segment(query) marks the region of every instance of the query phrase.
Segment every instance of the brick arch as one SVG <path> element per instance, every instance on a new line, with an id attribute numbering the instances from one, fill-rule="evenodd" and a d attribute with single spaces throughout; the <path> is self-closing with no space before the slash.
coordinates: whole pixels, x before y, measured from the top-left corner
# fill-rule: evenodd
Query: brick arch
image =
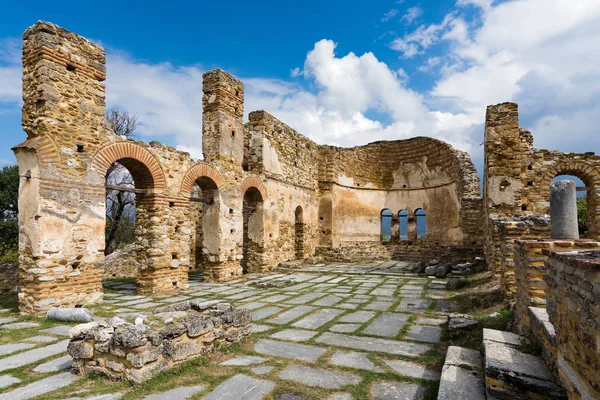
<path id="1" fill-rule="evenodd" d="M 146 149 L 137 144 L 130 142 L 122 142 L 108 145 L 102 148 L 93 156 L 90 168 L 101 174 L 105 174 L 108 169 L 114 162 L 118 161 L 127 168 L 132 175 L 136 186 L 143 188 L 165 189 L 166 185 L 164 173 L 157 159 Z"/>
<path id="2" fill-rule="evenodd" d="M 600 170 L 599 166 L 595 166 L 583 160 L 559 160 L 545 173 L 542 184 L 546 187 L 550 185 L 552 180 L 557 176 L 564 175 L 571 175 L 576 176 L 582 180 L 588 189 L 592 190 L 600 187 Z"/>
<path id="3" fill-rule="evenodd" d="M 544 175 L 541 184 L 541 190 L 544 198 L 549 200 L 550 194 L 550 185 L 553 178 L 562 175 L 571 175 L 580 178 L 585 184 L 587 191 L 587 221 L 590 237 L 596 240 L 600 240 L 600 159 L 597 159 L 595 163 L 584 160 L 559 159 L 555 163 Z M 545 213 L 549 213 L 549 209 L 537 210 Z"/>
<path id="4" fill-rule="evenodd" d="M 181 189 L 181 193 L 188 195 L 191 193 L 191 188 L 198 178 L 205 177 L 212 179 L 217 186 L 218 190 L 224 189 L 225 183 L 223 178 L 220 173 L 209 165 L 204 163 L 199 163 L 187 171 L 182 181 Z"/>
<path id="5" fill-rule="evenodd" d="M 262 197 L 262 200 L 265 201 L 267 197 L 267 192 L 266 188 L 259 178 L 255 176 L 247 176 L 242 183 L 242 187 L 241 188 L 242 194 L 245 194 L 248 189 L 252 187 L 256 188 L 260 193 Z"/>
<path id="6" fill-rule="evenodd" d="M 27 148 L 35 150 L 39 163 L 42 168 L 52 164 L 59 164 L 61 160 L 61 156 L 57 146 L 53 139 L 45 135 L 39 135 L 41 136 L 33 137 L 18 145 L 13 147 L 13 151 L 24 148 Z"/>

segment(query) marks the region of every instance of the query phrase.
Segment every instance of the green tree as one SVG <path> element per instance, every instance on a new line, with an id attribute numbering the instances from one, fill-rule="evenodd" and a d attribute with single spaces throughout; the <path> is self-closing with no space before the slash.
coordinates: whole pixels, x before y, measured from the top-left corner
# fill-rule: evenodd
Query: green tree
<path id="1" fill-rule="evenodd" d="M 0 263 L 9 262 L 18 262 L 18 194 L 19 182 L 18 167 L 16 166 L 5 166 L 0 171 Z"/>
<path id="2" fill-rule="evenodd" d="M 586 197 L 578 197 L 577 200 L 577 205 L 578 223 L 579 231 L 580 235 L 581 235 L 587 232 L 587 201 Z"/>

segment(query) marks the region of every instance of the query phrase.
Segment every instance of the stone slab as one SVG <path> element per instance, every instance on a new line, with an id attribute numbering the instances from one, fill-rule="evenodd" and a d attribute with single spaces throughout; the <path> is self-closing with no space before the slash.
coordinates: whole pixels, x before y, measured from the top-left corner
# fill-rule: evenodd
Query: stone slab
<path id="1" fill-rule="evenodd" d="M 152 394 L 143 398 L 143 400 L 161 400 L 165 399 L 174 400 L 183 400 L 187 399 L 204 390 L 206 386 L 200 385 L 195 386 L 180 387 L 158 394 Z"/>
<path id="2" fill-rule="evenodd" d="M 418 400 L 423 399 L 426 389 L 425 387 L 416 384 L 401 382 L 385 382 L 383 383 L 378 383 L 372 386 L 370 393 L 374 400 Z"/>
<path id="3" fill-rule="evenodd" d="M 308 313 L 313 311 L 317 308 L 310 306 L 298 306 L 290 309 L 269 320 L 268 322 L 273 324 L 277 324 L 281 325 L 286 324 Z"/>
<path id="4" fill-rule="evenodd" d="M 338 350 L 333 354 L 331 358 L 331 362 L 333 365 L 342 366 L 358 369 L 362 369 L 380 373 L 384 372 L 384 370 L 377 366 L 363 353 L 351 351 Z"/>
<path id="5" fill-rule="evenodd" d="M 47 362 L 40 365 L 33 369 L 33 371 L 39 373 L 43 373 L 58 372 L 58 371 L 70 369 L 72 365 L 72 360 L 71 356 L 67 355 Z"/>
<path id="6" fill-rule="evenodd" d="M 444 319 L 426 318 L 421 318 L 416 322 L 420 325 L 428 325 L 437 326 L 442 325 L 448 321 Z"/>
<path id="7" fill-rule="evenodd" d="M 3 317 L 1 318 L 0 319 L 0 325 L 1 325 L 14 322 L 15 320 L 16 322 L 16 318 L 12 317 Z"/>
<path id="8" fill-rule="evenodd" d="M 267 339 L 260 339 L 254 346 L 254 350 L 259 353 L 264 354 L 277 356 L 285 358 L 299 359 L 311 362 L 314 362 L 327 351 L 326 349 L 314 346 L 306 345 L 295 343 L 290 343 Z"/>
<path id="9" fill-rule="evenodd" d="M 8 343 L 10 344 L 6 344 L 0 345 L 0 356 L 1 356 L 13 353 L 19 351 L 23 350 L 28 349 L 35 346 L 35 344 L 27 343 Z"/>
<path id="10" fill-rule="evenodd" d="M 332 306 L 337 303 L 338 303 L 343 300 L 343 298 L 339 296 L 335 295 L 329 295 L 313 303 L 313 305 L 320 306 Z"/>
<path id="11" fill-rule="evenodd" d="M 73 326 L 65 325 L 59 325 L 54 327 L 45 329 L 38 331 L 41 333 L 45 333 L 52 334 L 60 336 L 68 336 L 69 332 L 72 327 Z"/>
<path id="12" fill-rule="evenodd" d="M 245 356 L 241 357 L 236 357 L 228 360 L 224 362 L 220 363 L 220 365 L 231 366 L 244 366 L 261 363 L 265 361 L 266 361 L 266 359 L 261 357 L 255 356 Z"/>
<path id="13" fill-rule="evenodd" d="M 465 365 L 478 370 L 482 370 L 482 359 L 480 351 L 454 346 L 449 346 L 447 350 L 445 362 L 446 365 L 462 366 Z"/>
<path id="14" fill-rule="evenodd" d="M 406 334 L 405 338 L 421 342 L 432 343 L 438 343 L 441 341 L 441 337 L 442 329 L 438 327 L 430 326 L 425 326 L 415 325 L 410 328 Z"/>
<path id="15" fill-rule="evenodd" d="M 32 328 L 41 326 L 40 325 L 40 324 L 36 322 L 13 322 L 15 323 L 10 323 L 4 324 L 0 326 L 0 329 L 5 329 L 16 330 Z"/>
<path id="16" fill-rule="evenodd" d="M 325 388 L 328 389 L 334 389 L 349 385 L 355 385 L 359 383 L 361 379 L 359 376 L 344 373 L 340 373 L 298 365 L 291 365 L 284 369 L 279 375 L 280 379 L 286 380 L 290 380 L 304 384 L 308 386 Z"/>
<path id="17" fill-rule="evenodd" d="M 521 346 L 522 342 L 522 337 L 514 333 L 497 330 L 485 328 L 483 330 L 483 341 L 490 341 L 504 344 L 509 345 L 513 347 L 517 347 Z"/>
<path id="18" fill-rule="evenodd" d="M 431 304 L 431 300 L 425 299 L 403 299 L 400 303 L 396 309 L 396 311 L 410 313 L 416 313 L 420 314 L 425 312 Z"/>
<path id="19" fill-rule="evenodd" d="M 268 317 L 274 314 L 281 312 L 283 308 L 272 306 L 274 307 L 268 307 L 257 310 L 252 313 L 252 317 L 253 321 L 257 321 Z"/>
<path id="20" fill-rule="evenodd" d="M 315 312 L 292 324 L 295 327 L 303 328 L 308 329 L 316 329 L 324 325 L 346 311 L 335 309 L 326 309 L 320 309 Z"/>
<path id="21" fill-rule="evenodd" d="M 329 328 L 329 331 L 333 332 L 344 333 L 348 333 L 355 332 L 360 326 L 361 328 L 361 324 L 335 324 Z"/>
<path id="22" fill-rule="evenodd" d="M 271 372 L 274 368 L 275 367 L 269 366 L 258 366 L 260 367 L 255 367 L 251 368 L 251 371 L 256 374 L 259 375 L 263 375 Z"/>
<path id="23" fill-rule="evenodd" d="M 258 333 L 267 331 L 273 329 L 273 327 L 265 325 L 255 324 L 251 324 L 252 333 Z"/>
<path id="24" fill-rule="evenodd" d="M 21 382 L 21 380 L 10 375 L 5 374 L 7 375 L 0 375 L 0 389 L 2 389 L 11 385 L 16 384 Z"/>
<path id="25" fill-rule="evenodd" d="M 0 400 L 23 400 L 33 398 L 69 385 L 74 382 L 77 376 L 69 372 L 64 372 L 32 383 L 28 385 L 21 387 L 0 395 Z"/>
<path id="26" fill-rule="evenodd" d="M 393 313 L 382 313 L 364 329 L 363 333 L 369 335 L 385 337 L 393 337 L 397 335 L 399 331 L 405 324 L 410 316 L 405 314 Z"/>
<path id="27" fill-rule="evenodd" d="M 400 341 L 376 338 L 347 335 L 326 332 L 315 339 L 315 342 L 336 346 L 369 351 L 417 357 L 422 355 L 431 349 L 431 346 L 423 344 L 411 343 Z"/>
<path id="28" fill-rule="evenodd" d="M 286 304 L 305 304 L 312 301 L 324 296 L 326 294 L 317 292 L 310 292 L 312 293 L 307 293 L 302 295 L 298 297 L 292 298 L 285 301 Z"/>
<path id="29" fill-rule="evenodd" d="M 385 364 L 401 375 L 407 376 L 419 379 L 427 380 L 436 381 L 440 379 L 440 373 L 428 369 L 424 367 L 419 364 L 402 360 L 383 360 Z"/>
<path id="30" fill-rule="evenodd" d="M 340 318 L 337 322 L 358 323 L 363 323 L 368 321 L 375 316 L 376 313 L 372 311 L 357 311 L 345 315 Z"/>
<path id="31" fill-rule="evenodd" d="M 256 379 L 242 374 L 238 374 L 230 378 L 218 386 L 209 394 L 202 399 L 205 400 L 258 400 L 273 389 L 274 383 L 269 381 Z"/>
<path id="32" fill-rule="evenodd" d="M 42 359 L 56 355 L 60 353 L 66 352 L 69 340 L 63 340 L 63 341 L 23 352 L 15 355 L 0 359 L 0 372 L 14 368 L 16 368 L 33 363 Z"/>
<path id="33" fill-rule="evenodd" d="M 57 338 L 48 336 L 40 335 L 35 336 L 31 337 L 21 340 L 25 342 L 42 343 L 46 343 L 53 342 L 57 340 Z"/>
<path id="34" fill-rule="evenodd" d="M 437 400 L 444 400 L 469 399 L 476 400 L 484 400 L 486 399 L 482 376 L 477 372 L 451 365 L 446 364 L 443 368 L 441 376 Z"/>
<path id="35" fill-rule="evenodd" d="M 282 331 L 281 331 L 271 335 L 272 338 L 291 341 L 300 342 L 309 340 L 319 333 L 316 331 L 303 330 L 293 329 L 287 329 Z"/>
<path id="36" fill-rule="evenodd" d="M 383 311 L 387 311 L 393 304 L 393 302 L 374 301 L 364 306 L 363 309 L 368 310 Z"/>

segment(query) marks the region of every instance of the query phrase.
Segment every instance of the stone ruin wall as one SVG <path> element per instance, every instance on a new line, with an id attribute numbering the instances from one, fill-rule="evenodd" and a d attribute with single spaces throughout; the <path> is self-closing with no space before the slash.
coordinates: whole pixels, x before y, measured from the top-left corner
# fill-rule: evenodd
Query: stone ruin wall
<path id="1" fill-rule="evenodd" d="M 455 150 L 445 143 L 429 138 L 415 138 L 407 140 L 375 143 L 348 149 L 325 146 L 320 149 L 319 184 L 321 194 L 319 206 L 319 253 L 336 260 L 341 255 L 343 260 L 364 259 L 367 248 L 372 258 L 388 259 L 396 254 L 404 255 L 413 260 L 420 258 L 418 253 L 441 246 L 447 246 L 449 251 L 439 251 L 441 257 L 464 260 L 469 256 L 460 257 L 459 253 L 481 248 L 481 201 L 477 174 L 468 154 Z M 381 212 L 385 209 L 392 211 L 392 241 L 386 244 L 381 244 Z M 425 209 L 427 230 L 426 238 L 416 240 L 416 221 L 414 214 L 417 209 Z M 400 210 L 408 210 L 408 241 L 400 241 L 398 234 L 398 214 Z"/>
<path id="2" fill-rule="evenodd" d="M 528 240 L 550 238 L 549 202 L 550 183 L 554 177 L 565 174 L 577 176 L 584 181 L 587 191 L 589 239 L 600 240 L 600 156 L 590 153 L 580 154 L 534 149 L 532 134 L 519 126 L 517 103 L 503 103 L 487 107 L 484 144 L 485 148 L 483 205 L 484 219 L 484 252 L 493 273 L 500 279 L 506 294 L 509 298 L 513 297 L 516 291 L 514 272 L 514 244 L 517 239 Z"/>
<path id="3" fill-rule="evenodd" d="M 591 399 L 600 397 L 600 384 L 597 373 L 600 369 L 600 303 L 599 299 L 600 289 L 600 250 L 558 253 L 546 250 L 547 259 L 545 265 L 548 271 L 545 277 L 546 286 L 547 307 L 549 321 L 556 329 L 555 345 L 557 369 L 560 381 L 568 393 L 570 399 Z"/>
<path id="4" fill-rule="evenodd" d="M 14 149 L 21 170 L 20 213 L 21 278 L 25 285 L 20 295 L 22 311 L 39 313 L 51 306 L 72 306 L 98 301 L 102 295 L 105 212 L 105 172 L 117 160 L 132 173 L 135 183 L 137 220 L 135 250 L 140 293 L 167 293 L 186 286 L 188 270 L 201 268 L 208 280 L 224 281 L 241 276 L 244 251 L 248 256 L 247 272 L 267 271 L 283 261 L 316 255 L 349 261 L 368 258 L 421 260 L 424 253 L 450 261 L 467 261 L 480 254 L 483 245 L 482 224 L 487 230 L 491 218 L 481 219 L 483 212 L 497 211 L 494 207 L 482 207 L 478 176 L 469 156 L 436 139 L 424 138 L 375 143 L 348 149 L 318 145 L 262 110 L 250 113 L 248 122 L 244 125 L 244 83 L 219 69 L 204 74 L 202 141 L 204 160 L 195 162 L 188 154 L 156 142 L 147 144 L 116 136 L 104 126 L 105 100 L 105 50 L 79 36 L 48 23 L 39 22 L 24 33 L 23 124 L 29 138 Z M 393 241 L 382 245 L 380 238 L 382 209 L 393 211 Z M 422 207 L 427 213 L 427 238 L 416 240 L 415 210 Z M 398 240 L 398 210 L 409 210 L 409 241 Z M 497 169 L 487 174 L 493 178 L 514 164 L 495 161 Z M 243 198 L 252 191 L 254 198 L 251 208 Z M 515 194 L 510 207 L 500 201 L 504 211 L 514 210 Z M 519 129 L 519 147 L 527 141 Z M 505 120 L 496 124 L 504 130 Z M 536 197 L 529 190 L 528 199 Z"/>
<path id="5" fill-rule="evenodd" d="M 319 146 L 309 139 L 303 136 L 265 111 L 257 111 L 249 113 L 249 121 L 246 125 L 247 152 L 243 168 L 250 173 L 264 176 L 266 189 L 270 197 L 265 206 L 265 262 L 270 265 L 276 265 L 280 262 L 297 258 L 297 250 L 300 250 L 304 258 L 313 255 L 317 244 L 317 219 L 318 189 L 317 179 L 318 169 L 317 151 Z M 296 212 L 299 206 L 301 210 L 300 226 L 296 226 Z"/>

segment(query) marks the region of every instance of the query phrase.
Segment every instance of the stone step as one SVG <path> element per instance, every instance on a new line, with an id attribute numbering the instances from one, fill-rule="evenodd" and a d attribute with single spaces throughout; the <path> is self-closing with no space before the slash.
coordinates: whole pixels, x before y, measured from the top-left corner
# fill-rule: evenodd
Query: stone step
<path id="1" fill-rule="evenodd" d="M 566 394 L 563 388 L 556 384 L 546 365 L 542 359 L 533 355 L 520 352 L 520 345 L 525 341 L 521 336 L 512 333 L 488 329 L 484 329 L 483 341 L 485 358 L 484 365 L 486 393 L 489 399 L 526 399 L 546 396 L 555 399 L 567 399 Z"/>
<path id="2" fill-rule="evenodd" d="M 484 379 L 481 354 L 479 351 L 453 346 L 449 346 L 447 352 L 445 362 L 442 371 L 438 395 L 438 400 L 472 399 L 473 400 L 485 400 Z"/>

